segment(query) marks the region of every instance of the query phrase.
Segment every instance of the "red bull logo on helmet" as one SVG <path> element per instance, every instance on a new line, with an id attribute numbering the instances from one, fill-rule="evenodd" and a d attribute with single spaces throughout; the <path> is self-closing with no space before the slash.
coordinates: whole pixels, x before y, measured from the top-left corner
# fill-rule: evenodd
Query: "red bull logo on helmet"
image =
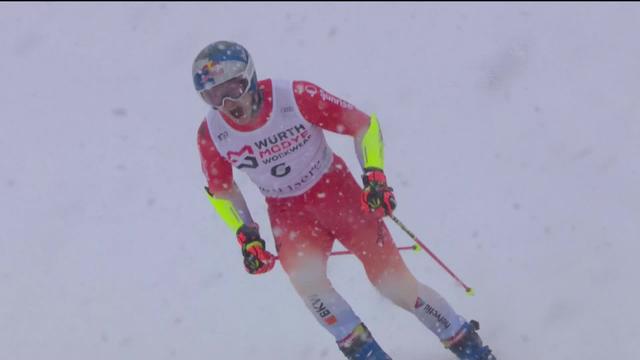
<path id="1" fill-rule="evenodd" d="M 252 61 L 247 51 L 240 45 L 236 43 L 224 41 L 220 41 L 209 45 L 199 53 L 194 62 L 192 70 L 193 79 L 196 90 L 200 92 L 207 90 L 236 76 L 243 76 L 250 80 L 254 72 Z"/>
<path id="2" fill-rule="evenodd" d="M 213 85 L 216 83 L 215 79 L 221 77 L 224 73 L 224 68 L 221 66 L 216 66 L 219 64 L 210 60 L 202 66 L 199 72 L 195 75 L 195 79 L 198 87 L 204 90 L 208 84 Z"/>

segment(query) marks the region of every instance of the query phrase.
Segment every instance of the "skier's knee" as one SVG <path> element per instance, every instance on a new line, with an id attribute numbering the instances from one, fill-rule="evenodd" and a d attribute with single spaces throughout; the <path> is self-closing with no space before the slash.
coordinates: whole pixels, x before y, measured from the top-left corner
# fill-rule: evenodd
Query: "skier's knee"
<path id="1" fill-rule="evenodd" d="M 297 270 L 289 273 L 288 274 L 290 281 L 296 289 L 300 294 L 305 295 L 317 292 L 322 290 L 331 288 L 330 282 L 325 274 L 301 270 Z"/>
<path id="2" fill-rule="evenodd" d="M 372 280 L 372 282 L 377 289 L 383 296 L 391 301 L 398 306 L 408 311 L 413 311 L 413 310 L 417 296 L 417 281 L 410 279 L 395 279 L 382 277 L 384 278 Z"/>

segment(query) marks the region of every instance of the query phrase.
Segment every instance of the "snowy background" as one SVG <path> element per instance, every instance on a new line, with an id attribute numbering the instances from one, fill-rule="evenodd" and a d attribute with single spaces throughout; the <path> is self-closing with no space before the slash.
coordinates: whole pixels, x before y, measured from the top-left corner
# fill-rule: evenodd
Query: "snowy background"
<path id="1" fill-rule="evenodd" d="M 400 203 L 396 215 L 478 293 L 470 298 L 425 253 L 403 255 L 418 278 L 440 291 L 462 315 L 481 321 L 481 334 L 501 360 L 576 359 L 639 359 L 638 254 L 640 244 L 640 4 L 515 4 L 382 4 L 177 4 L 89 4 L 1 3 L 0 18 L 0 360 L 74 360 L 335 359 L 341 358 L 331 336 L 314 321 L 279 267 L 264 276 L 247 276 L 235 241 L 204 196 L 195 132 L 207 108 L 191 87 L 191 60 L 209 42 L 225 38 L 243 43 L 254 56 L 259 77 L 310 80 L 368 112 L 378 112 L 384 130 L 388 176 Z M 333 283 L 370 327 L 381 344 L 397 360 L 454 359 L 415 318 L 382 298 L 369 284 L 359 263 L 353 257 L 336 257 L 329 262 Z M 272 250 L 265 204 L 247 177 L 238 180 Z M 330 134 L 329 141 L 355 172 L 359 170 L 350 138 Z M 412 243 L 391 221 L 389 226 L 400 246 Z"/>

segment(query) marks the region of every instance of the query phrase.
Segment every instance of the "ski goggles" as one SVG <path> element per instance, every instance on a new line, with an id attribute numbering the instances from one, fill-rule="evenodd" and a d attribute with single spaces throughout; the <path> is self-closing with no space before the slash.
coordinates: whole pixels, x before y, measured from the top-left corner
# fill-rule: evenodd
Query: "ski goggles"
<path id="1" fill-rule="evenodd" d="M 252 59 L 249 59 L 248 63 L 244 64 L 237 62 L 229 62 L 218 64 L 219 69 L 214 69 L 217 65 L 209 66 L 204 66 L 201 72 L 201 77 L 205 78 L 209 77 L 218 78 L 220 82 L 212 86 L 209 84 L 204 84 L 205 90 L 199 91 L 204 101 L 215 108 L 219 108 L 224 105 L 224 101 L 229 99 L 236 100 L 243 96 L 247 92 L 251 85 L 251 80 L 255 73 Z M 225 74 L 233 73 L 239 65 L 245 67 L 238 76 L 226 78 Z M 220 74 L 219 75 L 209 73 L 217 70 Z"/>
<path id="2" fill-rule="evenodd" d="M 215 108 L 219 108 L 223 106 L 225 101 L 229 99 L 232 100 L 236 100 L 246 94 L 250 86 L 250 80 L 243 76 L 237 76 L 239 77 L 232 78 L 222 83 L 200 93 L 204 101 Z"/>

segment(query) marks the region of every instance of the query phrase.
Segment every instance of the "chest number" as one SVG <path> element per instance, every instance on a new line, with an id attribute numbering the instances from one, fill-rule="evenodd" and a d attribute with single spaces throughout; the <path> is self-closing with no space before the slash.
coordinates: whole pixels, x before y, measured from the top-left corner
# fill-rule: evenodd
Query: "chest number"
<path id="1" fill-rule="evenodd" d="M 285 164 L 285 163 L 281 163 L 276 165 L 271 168 L 271 174 L 275 177 L 283 177 L 287 175 L 291 172 L 291 167 Z"/>

